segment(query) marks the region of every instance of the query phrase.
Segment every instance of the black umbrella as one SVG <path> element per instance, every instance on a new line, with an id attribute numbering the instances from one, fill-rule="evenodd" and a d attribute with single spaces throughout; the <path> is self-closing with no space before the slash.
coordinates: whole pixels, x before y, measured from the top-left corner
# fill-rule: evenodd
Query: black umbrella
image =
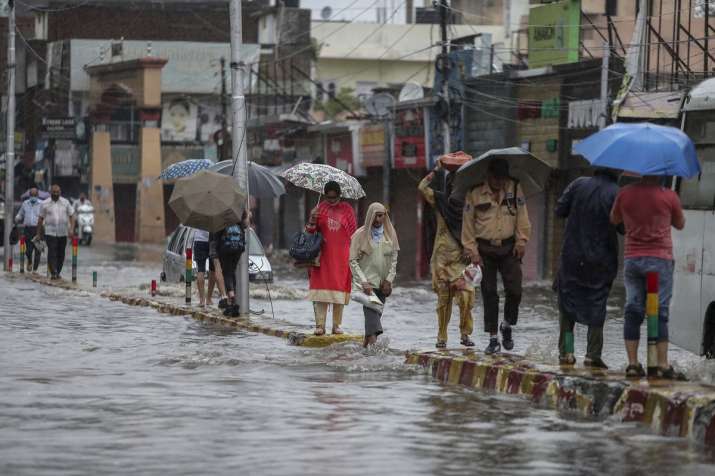
<path id="1" fill-rule="evenodd" d="M 472 188 L 486 180 L 488 164 L 492 159 L 503 158 L 509 163 L 511 176 L 519 181 L 523 191 L 527 197 L 537 193 L 543 191 L 551 173 L 552 167 L 532 154 L 517 147 L 501 149 L 493 149 L 466 163 L 457 170 L 453 195 L 458 198 L 463 198 Z"/>
<path id="2" fill-rule="evenodd" d="M 272 198 L 280 196 L 286 193 L 285 187 L 279 177 L 266 167 L 255 163 L 249 160 L 248 166 L 249 192 L 251 196 L 258 198 Z M 234 162 L 231 160 L 225 160 L 212 165 L 209 170 L 226 175 L 232 175 L 234 168 Z"/>

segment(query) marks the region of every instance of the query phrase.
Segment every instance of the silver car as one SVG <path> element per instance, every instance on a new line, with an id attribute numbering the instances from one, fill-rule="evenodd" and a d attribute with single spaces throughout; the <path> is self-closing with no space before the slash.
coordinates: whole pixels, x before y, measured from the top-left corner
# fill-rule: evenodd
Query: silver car
<path id="1" fill-rule="evenodd" d="M 161 274 L 161 280 L 167 282 L 183 282 L 185 278 L 186 262 L 185 251 L 188 244 L 193 244 L 195 229 L 181 224 L 168 238 L 167 245 L 163 255 L 163 270 Z M 249 257 L 249 281 L 254 282 L 262 282 L 273 283 L 272 269 L 263 247 L 256 233 L 252 228 L 247 228 L 247 237 Z M 193 276 L 196 276 L 196 262 L 193 262 Z"/>

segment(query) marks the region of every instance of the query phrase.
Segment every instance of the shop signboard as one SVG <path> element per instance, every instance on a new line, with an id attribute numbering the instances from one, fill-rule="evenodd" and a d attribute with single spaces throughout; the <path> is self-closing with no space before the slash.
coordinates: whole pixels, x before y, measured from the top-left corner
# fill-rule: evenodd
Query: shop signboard
<path id="1" fill-rule="evenodd" d="M 383 167 L 386 159 L 385 136 L 385 129 L 383 125 L 369 125 L 360 129 L 360 144 L 363 160 L 363 167 L 367 168 L 372 167 Z"/>
<path id="2" fill-rule="evenodd" d="M 546 66 L 576 62 L 579 60 L 580 36 L 581 0 L 563 0 L 556 2 L 533 7 L 529 12 L 528 35 L 528 60 L 529 68 L 537 68 Z"/>
<path id="3" fill-rule="evenodd" d="M 398 169 L 403 168 L 426 168 L 426 147 L 424 121 L 424 115 L 422 107 L 415 107 L 396 111 L 395 127 L 394 160 L 394 168 Z"/>
<path id="4" fill-rule="evenodd" d="M 341 133 L 328 135 L 326 139 L 326 160 L 327 164 L 349 173 L 353 172 L 352 134 L 348 131 Z"/>
<path id="5" fill-rule="evenodd" d="M 80 133 L 84 136 L 84 124 L 82 121 L 78 121 L 73 117 L 43 117 L 41 123 L 41 137 L 48 139 L 57 139 L 72 140 L 77 139 Z"/>

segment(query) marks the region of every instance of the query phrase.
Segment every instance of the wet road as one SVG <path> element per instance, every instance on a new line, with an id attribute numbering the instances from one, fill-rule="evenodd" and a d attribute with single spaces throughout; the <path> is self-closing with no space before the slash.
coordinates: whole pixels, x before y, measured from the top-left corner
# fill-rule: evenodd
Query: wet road
<path id="1" fill-rule="evenodd" d="M 697 475 L 714 473 L 715 455 L 684 440 L 654 436 L 641 426 L 610 421 L 595 422 L 536 408 L 522 399 L 438 384 L 415 368 L 404 367 L 402 354 L 386 348 L 432 347 L 435 333 L 432 297 L 425 288 L 400 289 L 389 305 L 384 321 L 388 338 L 370 355 L 351 343 L 322 350 L 293 347 L 276 338 L 213 328 L 188 319 L 115 303 L 87 293 L 60 290 L 0 276 L 0 418 L 0 474 L 440 474 L 490 474 L 509 475 L 566 474 Z M 117 289 L 158 275 L 158 268 L 130 247 L 82 250 L 82 264 L 100 271 L 100 285 Z M 515 351 L 548 360 L 555 356 L 554 318 L 550 293 L 534 287 L 528 293 Z M 301 301 L 274 301 L 277 315 L 309 323 L 311 306 Z M 675 350 L 675 360 L 699 379 L 712 379 L 713 369 L 696 357 Z M 607 332 L 607 361 L 615 365 L 621 360 L 619 321 L 611 320 Z M 358 306 L 349 306 L 344 327 L 358 331 L 361 324 Z M 267 302 L 254 301 L 253 307 L 270 309 Z M 456 322 L 449 339 L 457 339 Z M 480 345 L 487 343 L 482 334 L 477 332 Z"/>

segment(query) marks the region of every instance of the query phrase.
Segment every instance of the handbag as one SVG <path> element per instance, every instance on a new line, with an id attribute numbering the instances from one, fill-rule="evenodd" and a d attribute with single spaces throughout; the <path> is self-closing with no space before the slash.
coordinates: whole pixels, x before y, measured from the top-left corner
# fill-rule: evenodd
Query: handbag
<path id="1" fill-rule="evenodd" d="M 295 233 L 292 238 L 292 243 L 289 249 L 289 255 L 297 261 L 302 262 L 311 261 L 319 256 L 323 239 L 322 235 L 318 232 L 310 233 L 304 231 Z"/>

